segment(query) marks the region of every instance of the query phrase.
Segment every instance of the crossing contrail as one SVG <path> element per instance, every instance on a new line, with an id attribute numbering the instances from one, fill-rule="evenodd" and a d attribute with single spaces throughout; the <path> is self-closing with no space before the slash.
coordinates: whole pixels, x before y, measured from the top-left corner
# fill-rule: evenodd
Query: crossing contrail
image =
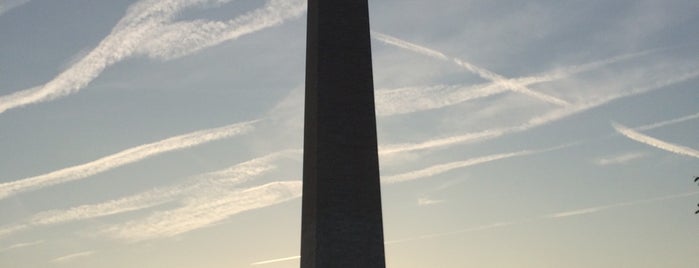
<path id="1" fill-rule="evenodd" d="M 568 117 L 600 106 L 622 98 L 638 95 L 663 88 L 672 85 L 694 79 L 699 76 L 699 69 L 685 72 L 679 72 L 674 76 L 647 86 L 626 90 L 605 96 L 563 107 L 558 108 L 539 116 L 534 117 L 523 123 L 515 126 L 496 128 L 446 137 L 442 137 L 419 142 L 383 145 L 379 147 L 379 152 L 382 156 L 413 151 L 436 149 L 442 148 L 500 137 L 505 135 L 524 131 L 564 119 Z"/>
<path id="2" fill-rule="evenodd" d="M 271 0 L 263 7 L 249 12 L 238 17 L 227 21 L 212 21 L 200 20 L 176 22 L 172 21 L 177 13 L 190 6 L 204 4 L 210 2 L 227 2 L 231 0 L 181 0 L 155 1 L 143 0 L 130 6 L 126 15 L 119 21 L 110 34 L 101 41 L 99 45 L 64 71 L 45 84 L 16 92 L 0 97 L 0 113 L 27 105 L 52 100 L 76 93 L 84 88 L 108 67 L 132 56 L 143 55 L 166 60 L 190 54 L 199 50 L 280 24 L 290 19 L 297 18 L 305 12 L 304 0 Z"/>
<path id="3" fill-rule="evenodd" d="M 491 96 L 509 91 L 503 83 L 490 82 L 474 85 L 439 85 L 416 87 L 408 87 L 393 89 L 380 89 L 376 91 L 376 111 L 378 116 L 386 116 L 409 113 L 445 107 L 472 100 Z M 588 63 L 557 68 L 543 73 L 525 77 L 507 79 L 506 82 L 526 86 L 558 80 L 577 74 L 597 69 L 606 65 L 648 54 L 660 49 L 652 49 L 639 52 L 626 54 Z M 435 55 L 444 55 L 439 52 L 435 52 L 427 48 L 417 47 L 416 51 L 427 51 L 422 54 Z M 413 45 L 409 43 L 405 46 Z"/>
<path id="4" fill-rule="evenodd" d="M 567 101 L 542 93 L 534 91 L 519 83 L 517 83 L 498 74 L 458 58 L 450 58 L 441 52 L 418 45 L 398 38 L 374 31 L 372 31 L 372 37 L 382 42 L 425 55 L 438 59 L 448 61 L 450 60 L 457 65 L 462 67 L 483 78 L 491 81 L 515 92 L 521 93 L 556 105 L 563 106 L 570 105 Z"/>
<path id="5" fill-rule="evenodd" d="M 135 162 L 140 161 L 153 156 L 172 151 L 179 150 L 222 139 L 228 138 L 248 132 L 253 129 L 253 124 L 258 120 L 239 123 L 217 128 L 202 130 L 169 138 L 159 141 L 127 149 L 117 153 L 86 163 L 62 169 L 41 175 L 21 179 L 0 184 L 0 200 L 17 194 L 67 182 L 83 179 L 106 171 L 111 169 Z"/>

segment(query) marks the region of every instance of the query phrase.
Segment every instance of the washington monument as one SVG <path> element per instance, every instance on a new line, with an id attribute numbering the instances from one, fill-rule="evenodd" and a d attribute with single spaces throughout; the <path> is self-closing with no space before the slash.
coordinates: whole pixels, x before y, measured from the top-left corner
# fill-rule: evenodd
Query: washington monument
<path id="1" fill-rule="evenodd" d="M 381 203 L 373 83 L 368 4 L 366 0 L 308 0 L 304 145 L 301 260 L 301 268 L 342 268 L 349 267 L 374 268 L 385 267 Z"/>

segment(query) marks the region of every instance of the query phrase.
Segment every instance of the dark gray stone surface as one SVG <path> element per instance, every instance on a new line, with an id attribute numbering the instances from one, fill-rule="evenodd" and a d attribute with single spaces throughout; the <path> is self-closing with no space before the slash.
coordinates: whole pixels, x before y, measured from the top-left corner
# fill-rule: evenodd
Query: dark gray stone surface
<path id="1" fill-rule="evenodd" d="M 371 54 L 368 7 L 367 0 L 308 0 L 308 9 L 304 151 L 301 263 L 301 268 L 385 267 L 379 174 Z"/>

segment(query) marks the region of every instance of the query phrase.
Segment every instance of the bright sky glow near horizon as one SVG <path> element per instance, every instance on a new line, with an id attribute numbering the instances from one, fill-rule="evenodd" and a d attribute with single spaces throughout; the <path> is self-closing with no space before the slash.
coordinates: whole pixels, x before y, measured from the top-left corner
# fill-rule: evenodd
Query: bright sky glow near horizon
<path id="1" fill-rule="evenodd" d="M 695 267 L 699 261 L 699 216 L 693 215 L 699 201 L 699 187 L 692 181 L 699 173 L 699 1 L 576 1 L 384 0 L 370 2 L 387 268 L 444 267 Z M 137 0 L 96 1 L 0 0 L 0 267 L 252 267 L 297 268 L 300 239 L 302 132 L 306 13 L 304 0 Z"/>

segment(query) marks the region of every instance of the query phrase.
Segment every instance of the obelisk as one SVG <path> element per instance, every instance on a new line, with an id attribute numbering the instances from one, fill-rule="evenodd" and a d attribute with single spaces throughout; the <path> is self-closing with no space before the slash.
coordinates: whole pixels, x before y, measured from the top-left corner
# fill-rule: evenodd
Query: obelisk
<path id="1" fill-rule="evenodd" d="M 368 5 L 367 0 L 308 0 L 305 109 L 302 220 L 301 268 L 376 268 L 385 266 L 381 203 L 374 98 Z"/>

